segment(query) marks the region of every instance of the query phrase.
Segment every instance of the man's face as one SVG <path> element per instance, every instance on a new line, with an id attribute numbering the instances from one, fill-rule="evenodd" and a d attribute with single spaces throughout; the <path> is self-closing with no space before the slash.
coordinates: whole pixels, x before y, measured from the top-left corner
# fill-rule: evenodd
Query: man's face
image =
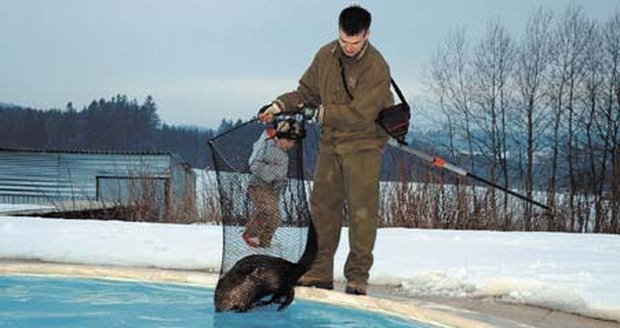
<path id="1" fill-rule="evenodd" d="M 369 35 L 369 31 L 365 30 L 361 32 L 356 35 L 351 36 L 346 34 L 342 29 L 339 29 L 339 44 L 342 50 L 346 56 L 350 57 L 354 57 L 359 54 L 359 53 L 363 48 L 367 40 Z"/>

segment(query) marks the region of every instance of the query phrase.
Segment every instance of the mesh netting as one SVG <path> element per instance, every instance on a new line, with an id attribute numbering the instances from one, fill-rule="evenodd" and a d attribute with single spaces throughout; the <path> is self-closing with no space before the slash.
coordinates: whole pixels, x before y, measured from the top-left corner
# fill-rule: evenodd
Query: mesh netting
<path id="1" fill-rule="evenodd" d="M 304 177 L 309 176 L 308 171 L 304 171 L 304 153 L 308 152 L 308 139 L 317 139 L 315 134 L 294 141 L 286 134 L 281 137 L 272 137 L 278 124 L 267 125 L 252 121 L 236 127 L 212 139 L 209 143 L 211 148 L 217 179 L 223 229 L 223 249 L 220 275 L 224 274 L 240 259 L 251 254 L 264 254 L 282 258 L 296 263 L 304 251 L 310 217 L 307 199 L 308 184 Z M 302 118 L 279 118 L 279 122 L 297 123 L 295 132 L 304 132 L 306 128 Z M 291 142 L 287 147 L 286 141 Z"/>

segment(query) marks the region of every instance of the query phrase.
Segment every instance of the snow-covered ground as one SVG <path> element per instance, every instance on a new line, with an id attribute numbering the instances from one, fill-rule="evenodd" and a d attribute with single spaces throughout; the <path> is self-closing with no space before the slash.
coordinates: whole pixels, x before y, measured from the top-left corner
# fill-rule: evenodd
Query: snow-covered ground
<path id="1" fill-rule="evenodd" d="M 620 321 L 620 235 L 586 234 L 427 230 L 391 228 L 379 230 L 370 282 L 374 284 L 400 284 L 413 296 L 423 294 L 435 294 L 458 297 L 493 296 L 511 302 L 529 304 L 602 318 Z M 218 272 L 221 260 L 222 226 L 204 225 L 184 225 L 82 220 L 66 220 L 0 216 L 0 258 L 92 264 L 208 270 Z M 347 231 L 343 231 L 340 248 L 336 257 L 336 278 L 343 280 L 342 270 L 348 249 Z"/>

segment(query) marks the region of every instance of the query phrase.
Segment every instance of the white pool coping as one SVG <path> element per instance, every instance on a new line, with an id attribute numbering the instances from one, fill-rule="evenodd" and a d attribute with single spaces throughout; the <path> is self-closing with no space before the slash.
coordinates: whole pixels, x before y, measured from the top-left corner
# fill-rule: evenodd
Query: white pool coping
<path id="1" fill-rule="evenodd" d="M 11 261 L 0 261 L 0 274 L 73 277 L 160 283 L 171 283 L 204 287 L 209 288 L 215 288 L 218 278 L 218 274 L 196 271 L 169 270 L 150 268 L 99 266 L 75 264 Z M 355 296 L 336 291 L 302 287 L 296 287 L 296 298 L 346 307 L 362 310 L 397 316 L 405 319 L 418 321 L 441 327 L 484 328 L 497 327 L 497 326 L 467 318 L 461 317 L 452 309 L 443 310 L 431 304 L 426 305 L 422 304 L 416 305 L 389 299 L 366 296 Z"/>

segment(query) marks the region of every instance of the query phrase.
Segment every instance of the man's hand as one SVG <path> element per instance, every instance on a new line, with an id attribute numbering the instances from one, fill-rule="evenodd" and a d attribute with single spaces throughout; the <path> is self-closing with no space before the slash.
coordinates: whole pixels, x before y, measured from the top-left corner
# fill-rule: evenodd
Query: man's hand
<path id="1" fill-rule="evenodd" d="M 273 121 L 274 116 L 279 114 L 283 111 L 282 110 L 278 104 L 276 103 L 278 102 L 274 102 L 269 105 L 264 106 L 260 109 L 258 114 L 257 117 L 259 121 L 264 123 Z"/>

